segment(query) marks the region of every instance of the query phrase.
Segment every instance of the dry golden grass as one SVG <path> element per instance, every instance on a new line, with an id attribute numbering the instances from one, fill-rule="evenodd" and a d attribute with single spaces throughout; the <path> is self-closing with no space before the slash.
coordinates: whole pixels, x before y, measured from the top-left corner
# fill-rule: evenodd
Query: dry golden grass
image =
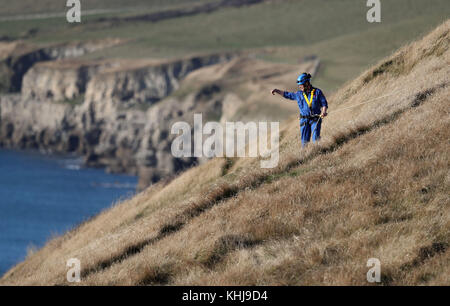
<path id="1" fill-rule="evenodd" d="M 82 285 L 147 285 L 158 284 L 181 285 L 366 285 L 367 259 L 374 257 L 381 260 L 382 285 L 449 285 L 450 250 L 450 188 L 448 142 L 450 135 L 449 97 L 450 53 L 448 49 L 450 25 L 449 20 L 422 40 L 407 46 L 368 71 L 330 98 L 330 114 L 324 123 L 322 141 L 301 151 L 299 143 L 298 122 L 294 117 L 283 125 L 280 146 L 280 163 L 275 169 L 259 169 L 259 161 L 254 159 L 237 159 L 231 164 L 223 159 L 216 159 L 186 172 L 172 182 L 153 186 L 129 200 L 117 205 L 61 237 L 56 238 L 5 274 L 0 283 L 7 285 L 41 285 L 66 284 L 66 261 L 73 257 L 80 259 L 82 266 Z"/>

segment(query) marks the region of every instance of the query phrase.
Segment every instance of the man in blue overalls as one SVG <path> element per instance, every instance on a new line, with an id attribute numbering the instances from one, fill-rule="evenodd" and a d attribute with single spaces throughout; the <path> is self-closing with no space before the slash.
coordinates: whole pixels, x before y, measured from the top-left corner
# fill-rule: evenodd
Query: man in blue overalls
<path id="1" fill-rule="evenodd" d="M 310 82 L 311 75 L 307 73 L 303 73 L 298 77 L 297 81 L 300 91 L 294 93 L 275 89 L 270 92 L 274 95 L 276 93 L 287 99 L 293 100 L 297 100 L 300 111 L 300 118 L 301 136 L 302 146 L 304 147 L 310 140 L 312 135 L 313 142 L 320 140 L 321 121 L 327 114 L 328 103 L 324 95 L 321 90 L 312 86 Z"/>

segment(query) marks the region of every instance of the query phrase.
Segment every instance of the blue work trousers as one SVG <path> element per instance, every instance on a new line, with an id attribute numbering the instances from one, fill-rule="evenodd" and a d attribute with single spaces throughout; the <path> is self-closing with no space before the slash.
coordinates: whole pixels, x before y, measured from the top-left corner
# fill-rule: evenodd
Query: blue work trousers
<path id="1" fill-rule="evenodd" d="M 304 147 L 309 141 L 310 143 L 311 135 L 313 133 L 312 138 L 313 142 L 317 142 L 320 138 L 321 124 L 322 120 L 320 119 L 316 121 L 309 119 L 301 119 L 300 122 L 301 137 L 302 147 Z"/>

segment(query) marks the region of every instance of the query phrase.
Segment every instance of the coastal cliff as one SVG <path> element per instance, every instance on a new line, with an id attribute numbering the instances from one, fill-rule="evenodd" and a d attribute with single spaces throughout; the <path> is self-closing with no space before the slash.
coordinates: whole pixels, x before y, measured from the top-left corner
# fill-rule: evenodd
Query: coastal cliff
<path id="1" fill-rule="evenodd" d="M 315 72 L 320 64 L 318 59 L 309 60 L 296 67 L 271 63 L 255 59 L 250 54 L 228 53 L 218 53 L 197 55 L 173 59 L 94 59 L 73 58 L 77 54 L 82 54 L 96 48 L 84 46 L 76 52 L 72 45 L 68 50 L 55 52 L 53 57 L 41 57 L 27 69 L 20 81 L 6 93 L 0 96 L 0 146 L 8 148 L 36 149 L 46 153 L 63 153 L 72 152 L 83 157 L 85 166 L 105 168 L 107 172 L 126 173 L 139 176 L 139 190 L 159 180 L 173 177 L 187 168 L 207 161 L 202 157 L 176 158 L 171 153 L 171 144 L 176 135 L 171 135 L 171 126 L 179 120 L 192 124 L 194 113 L 202 113 L 204 121 L 216 121 L 223 124 L 228 120 L 242 121 L 257 120 L 282 120 L 290 115 L 296 106 L 268 99 L 267 92 L 276 84 L 285 84 L 294 79 L 299 70 Z M 18 45 L 10 47 L 10 59 L 13 55 Z M 116 41 L 96 45 L 107 46 Z"/>
<path id="2" fill-rule="evenodd" d="M 180 106 L 177 101 L 168 102 L 149 108 L 178 88 L 181 80 L 192 71 L 206 66 L 225 62 L 231 59 L 232 54 L 211 54 L 174 60 L 106 60 L 88 61 L 75 59 L 48 61 L 42 61 L 35 64 L 24 74 L 21 84 L 21 93 L 11 93 L 0 96 L 0 146 L 9 148 L 38 149 L 44 152 L 76 152 L 84 157 L 86 166 L 103 167 L 108 171 L 138 174 L 138 167 L 144 166 L 154 168 L 149 180 L 144 186 L 163 177 L 176 172 L 192 164 L 194 160 L 183 162 L 174 160 L 171 156 L 168 136 L 169 122 L 187 112 L 193 104 Z"/>

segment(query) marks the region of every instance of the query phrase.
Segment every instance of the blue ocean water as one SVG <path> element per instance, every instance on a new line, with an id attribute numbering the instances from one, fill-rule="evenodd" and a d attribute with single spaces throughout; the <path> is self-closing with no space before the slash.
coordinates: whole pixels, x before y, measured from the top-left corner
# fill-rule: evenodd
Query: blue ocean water
<path id="1" fill-rule="evenodd" d="M 75 157 L 43 155 L 36 152 L 28 152 L 0 149 L 0 276 L 17 263 L 25 259 L 28 248 L 42 247 L 49 239 L 55 235 L 61 234 L 100 212 L 118 201 L 132 196 L 135 192 L 138 177 L 125 175 L 109 174 L 99 169 L 81 168 L 81 160 Z"/>

